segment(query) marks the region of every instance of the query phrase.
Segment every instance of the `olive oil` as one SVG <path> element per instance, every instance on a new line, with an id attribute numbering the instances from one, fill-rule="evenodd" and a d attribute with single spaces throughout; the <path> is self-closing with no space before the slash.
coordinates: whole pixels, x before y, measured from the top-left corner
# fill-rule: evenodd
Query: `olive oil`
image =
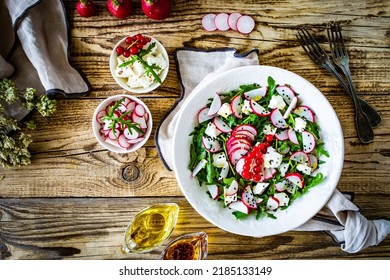
<path id="1" fill-rule="evenodd" d="M 188 234 L 180 237 L 176 239 L 169 243 L 165 249 L 162 254 L 161 259 L 166 260 L 202 260 L 206 258 L 208 251 L 208 235 L 204 232 L 197 232 L 199 233 Z"/>
<path id="2" fill-rule="evenodd" d="M 135 252 L 148 252 L 156 248 L 164 242 L 171 234 L 176 224 L 179 211 L 178 205 L 174 203 L 163 203 L 154 205 L 147 208 L 138 213 L 129 225 L 126 230 L 124 238 L 125 240 L 125 244 L 122 249 L 122 253 Z"/>

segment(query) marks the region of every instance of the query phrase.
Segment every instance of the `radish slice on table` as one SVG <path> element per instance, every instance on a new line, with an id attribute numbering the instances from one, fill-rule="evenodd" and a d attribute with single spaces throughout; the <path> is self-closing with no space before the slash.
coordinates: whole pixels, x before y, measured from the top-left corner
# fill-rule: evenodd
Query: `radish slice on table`
<path id="1" fill-rule="evenodd" d="M 215 18 L 215 26 L 216 26 L 218 30 L 222 31 L 226 31 L 230 29 L 230 27 L 228 21 L 229 15 L 225 13 L 219 13 Z"/>
<path id="2" fill-rule="evenodd" d="M 206 14 L 202 19 L 202 24 L 203 28 L 207 31 L 213 31 L 217 30 L 217 28 L 215 22 L 216 14 Z"/>
<path id="3" fill-rule="evenodd" d="M 248 34 L 253 31 L 253 30 L 255 26 L 255 22 L 253 18 L 247 15 L 242 15 L 244 16 L 239 17 L 237 21 L 237 29 L 240 33 L 244 34 Z"/>
<path id="4" fill-rule="evenodd" d="M 228 19 L 228 23 L 231 29 L 237 31 L 237 23 L 238 19 L 242 16 L 240 13 L 235 12 L 231 14 L 230 14 Z"/>

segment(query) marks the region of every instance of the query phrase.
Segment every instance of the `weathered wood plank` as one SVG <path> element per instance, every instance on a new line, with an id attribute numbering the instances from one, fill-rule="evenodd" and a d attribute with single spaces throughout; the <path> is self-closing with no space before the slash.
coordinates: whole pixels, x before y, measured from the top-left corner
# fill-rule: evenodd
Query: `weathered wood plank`
<path id="1" fill-rule="evenodd" d="M 333 0 L 320 5 L 316 2 L 310 1 L 301 1 L 292 3 L 291 1 L 270 1 L 266 2 L 246 1 L 232 1 L 227 5 L 226 1 L 203 2 L 199 1 L 175 1 L 171 16 L 163 21 L 157 21 L 151 20 L 144 15 L 139 5 L 135 5 L 133 13 L 129 18 L 122 20 L 114 18 L 108 14 L 104 3 L 99 4 L 100 12 L 98 16 L 91 18 L 80 18 L 73 8 L 73 3 L 68 3 L 67 8 L 73 26 L 72 36 L 87 38 L 91 36 L 108 37 L 117 40 L 128 32 L 139 33 L 148 33 L 153 36 L 162 36 L 168 38 L 172 35 L 182 37 L 189 34 L 195 38 L 204 34 L 200 21 L 204 14 L 223 12 L 220 8 L 226 6 L 225 12 L 238 12 L 252 16 L 256 22 L 256 29 L 251 34 L 251 38 L 270 40 L 282 40 L 295 39 L 294 27 L 304 24 L 323 27 L 328 21 L 337 20 L 347 26 L 355 43 L 359 45 L 384 46 L 386 39 L 387 21 L 390 14 L 389 6 L 381 1 L 360 1 L 350 5 Z M 232 31 L 228 32 L 217 32 L 213 33 L 229 37 L 247 38 L 247 36 Z M 169 40 L 170 45 L 177 40 Z M 375 29 L 375 35 L 370 30 Z M 371 19 L 368 23 L 366 17 Z"/>
<path id="2" fill-rule="evenodd" d="M 131 199 L 123 198 L 95 199 L 0 199 L 0 237 L 1 257 L 8 259 L 158 259 L 163 248 L 159 248 L 150 253 L 124 255 L 120 252 L 124 231 L 128 223 L 135 215 L 140 210 L 155 203 L 168 202 L 175 202 L 180 206 L 180 210 L 178 222 L 170 240 L 184 234 L 205 230 L 209 237 L 209 250 L 208 259 L 347 259 L 351 258 L 368 259 L 380 259 L 388 257 L 390 253 L 390 238 L 385 239 L 381 244 L 378 251 L 374 246 L 352 256 L 344 252 L 325 235 L 320 232 L 288 232 L 280 235 L 261 238 L 244 237 L 222 231 L 208 222 L 193 210 L 191 206 L 183 198 L 173 197 L 171 198 L 137 198 Z M 368 218 L 374 219 L 385 215 L 389 212 L 388 196 L 374 194 L 369 197 L 378 203 L 369 204 L 364 196 L 356 197 L 356 203 L 363 207 L 362 213 Z"/>

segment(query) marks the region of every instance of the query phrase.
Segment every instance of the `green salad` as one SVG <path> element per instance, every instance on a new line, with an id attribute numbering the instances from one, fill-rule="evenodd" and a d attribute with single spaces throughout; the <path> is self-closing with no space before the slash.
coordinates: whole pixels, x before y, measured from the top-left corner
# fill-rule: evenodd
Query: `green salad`
<path id="1" fill-rule="evenodd" d="M 224 93 L 216 93 L 198 113 L 198 124 L 191 133 L 192 139 L 190 150 L 190 158 L 189 169 L 212 199 L 220 203 L 222 207 L 231 208 L 236 218 L 241 219 L 253 214 L 259 219 L 263 217 L 275 218 L 275 211 L 286 209 L 299 197 L 324 180 L 324 176 L 317 167 L 324 163 L 323 158 L 329 156 L 320 137 L 320 128 L 317 123 L 314 111 L 299 100 L 299 93 L 295 91 L 291 85 L 285 84 L 276 84 L 272 77 L 268 77 L 268 85 L 250 84 L 242 85 L 238 88 Z"/>

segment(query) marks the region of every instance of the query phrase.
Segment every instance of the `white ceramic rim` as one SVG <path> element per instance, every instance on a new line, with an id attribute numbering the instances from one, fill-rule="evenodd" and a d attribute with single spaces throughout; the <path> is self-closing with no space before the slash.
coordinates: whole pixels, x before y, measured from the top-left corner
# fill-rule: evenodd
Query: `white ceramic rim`
<path id="1" fill-rule="evenodd" d="M 309 220 L 322 209 L 335 190 L 342 171 L 344 156 L 344 141 L 341 126 L 336 114 L 331 105 L 325 97 L 315 86 L 295 73 L 280 68 L 267 66 L 246 66 L 233 69 L 218 75 L 212 79 L 197 86 L 182 106 L 174 134 L 173 144 L 174 148 L 173 157 L 173 168 L 180 187 L 186 198 L 196 211 L 211 223 L 228 232 L 246 236 L 261 237 L 279 234 L 297 228 Z M 222 207 L 220 203 L 209 198 L 204 187 L 200 187 L 197 180 L 191 177 L 191 171 L 187 168 L 189 161 L 189 150 L 191 137 L 186 137 L 197 123 L 196 116 L 198 111 L 207 103 L 207 99 L 212 98 L 214 92 L 225 92 L 233 89 L 237 89 L 240 84 L 258 83 L 266 86 L 268 76 L 273 77 L 277 84 L 289 84 L 299 93 L 299 97 L 303 104 L 312 108 L 318 117 L 317 121 L 322 131 L 321 135 L 331 158 L 325 158 L 326 164 L 322 165 L 322 172 L 326 174 L 326 179 L 320 184 L 310 189 L 308 193 L 296 200 L 288 209 L 276 212 L 277 219 L 263 218 L 255 221 L 255 214 L 244 220 L 236 220 L 230 209 Z"/>
<path id="2" fill-rule="evenodd" d="M 151 134 L 153 122 L 152 118 L 152 114 L 147 106 L 143 101 L 136 97 L 126 94 L 118 94 L 120 95 L 115 95 L 108 98 L 101 102 L 97 107 L 93 115 L 92 122 L 93 133 L 100 145 L 109 150 L 113 152 L 120 153 L 129 153 L 137 150 L 145 144 L 149 138 Z M 148 126 L 147 130 L 145 134 L 145 139 L 142 141 L 133 145 L 130 149 L 122 149 L 118 147 L 109 144 L 104 141 L 100 135 L 100 130 L 101 126 L 98 122 L 96 118 L 98 113 L 109 105 L 113 101 L 119 100 L 119 99 L 125 97 L 126 97 L 142 105 L 145 109 L 149 116 L 148 123 L 147 121 Z"/>
<path id="3" fill-rule="evenodd" d="M 127 91 L 134 93 L 146 93 L 150 92 L 154 90 L 163 84 L 167 76 L 169 69 L 169 57 L 164 46 L 155 38 L 145 34 L 142 34 L 151 38 L 151 43 L 155 42 L 158 49 L 162 54 L 167 63 L 167 66 L 162 72 L 159 76 L 162 82 L 160 85 L 158 82 L 153 83 L 152 85 L 147 88 L 130 88 L 126 83 L 126 79 L 115 76 L 115 69 L 117 66 L 117 59 L 116 48 L 121 45 L 125 42 L 126 37 L 121 40 L 116 44 L 111 53 L 110 58 L 110 71 L 112 76 L 118 85 Z M 132 36 L 134 35 L 129 35 Z"/>

